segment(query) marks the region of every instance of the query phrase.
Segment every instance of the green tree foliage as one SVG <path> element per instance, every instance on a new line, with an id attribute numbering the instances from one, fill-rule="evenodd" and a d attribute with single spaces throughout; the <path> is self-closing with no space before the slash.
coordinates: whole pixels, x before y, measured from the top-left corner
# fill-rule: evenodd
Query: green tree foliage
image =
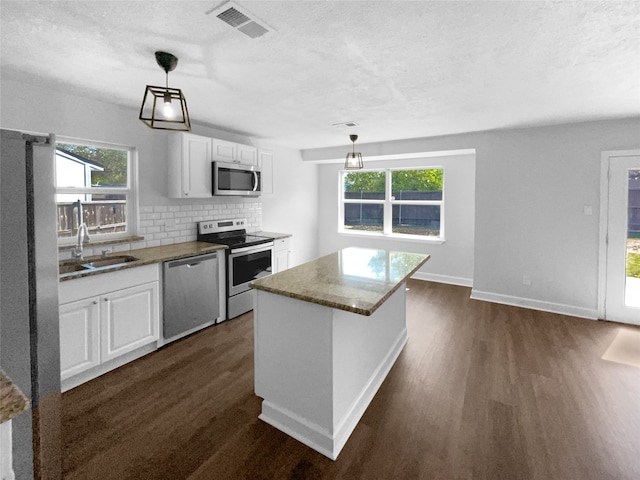
<path id="1" fill-rule="evenodd" d="M 377 171 L 375 172 L 350 172 L 345 177 L 345 191 L 350 192 L 385 192 L 385 172 L 381 171 Z"/>
<path id="2" fill-rule="evenodd" d="M 394 191 L 441 191 L 443 184 L 443 169 L 424 169 L 422 170 L 398 170 L 392 172 L 392 187 Z"/>
<path id="3" fill-rule="evenodd" d="M 640 254 L 632 253 L 627 253 L 626 272 L 626 276 L 631 277 L 640 278 Z"/>
<path id="4" fill-rule="evenodd" d="M 121 150 L 117 150 L 84 145 L 58 143 L 57 147 L 69 152 L 93 161 L 101 165 L 105 170 L 101 172 L 92 172 L 92 186 L 115 186 L 119 187 L 126 186 L 127 182 L 127 166 L 128 152 Z"/>
<path id="5" fill-rule="evenodd" d="M 443 184 L 443 169 L 420 169 L 418 170 L 398 170 L 392 171 L 392 187 L 394 191 L 441 191 Z M 385 171 L 375 171 L 373 172 L 350 172 L 345 177 L 345 191 L 350 192 L 385 192 Z"/>

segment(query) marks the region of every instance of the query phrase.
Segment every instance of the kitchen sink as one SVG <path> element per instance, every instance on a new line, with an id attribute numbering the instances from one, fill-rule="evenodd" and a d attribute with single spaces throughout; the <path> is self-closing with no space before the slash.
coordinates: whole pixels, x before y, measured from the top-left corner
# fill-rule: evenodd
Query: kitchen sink
<path id="1" fill-rule="evenodd" d="M 138 258 L 132 256 L 126 255 L 122 255 L 118 256 L 111 256 L 98 259 L 82 264 L 83 266 L 87 266 L 91 268 L 100 268 L 108 266 L 113 266 L 122 264 L 127 263 L 138 260 Z"/>
<path id="2" fill-rule="evenodd" d="M 80 264 L 72 263 L 64 263 L 59 265 L 59 274 L 61 275 L 73 273 L 81 271 L 87 270 L 88 268 Z"/>
<path id="3" fill-rule="evenodd" d="M 139 260 L 137 257 L 126 255 L 116 255 L 114 256 L 102 257 L 91 259 L 91 258 L 79 261 L 71 260 L 64 261 L 59 263 L 59 276 L 70 276 L 77 273 L 94 271 L 99 270 L 104 270 L 121 266 L 131 262 Z"/>

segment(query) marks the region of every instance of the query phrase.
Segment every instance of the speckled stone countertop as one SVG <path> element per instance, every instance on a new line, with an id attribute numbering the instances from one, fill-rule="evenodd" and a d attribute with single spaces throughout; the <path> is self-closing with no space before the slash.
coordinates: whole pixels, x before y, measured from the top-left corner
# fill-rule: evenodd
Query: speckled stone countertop
<path id="1" fill-rule="evenodd" d="M 9 379 L 4 372 L 0 368 L 0 424 L 13 419 L 22 413 L 28 410 L 29 406 L 29 402 L 27 399 L 17 386 Z"/>
<path id="2" fill-rule="evenodd" d="M 137 260 L 126 263 L 119 266 L 102 269 L 90 270 L 84 270 L 60 276 L 60 281 L 64 281 L 130 268 L 199 255 L 225 249 L 228 248 L 224 245 L 193 241 L 169 245 L 119 252 L 110 254 L 106 258 L 124 255 L 129 255 L 137 258 Z M 82 263 L 102 258 L 98 256 L 96 257 L 86 257 Z M 60 262 L 66 264 L 73 261 Z"/>
<path id="3" fill-rule="evenodd" d="M 281 233 L 262 231 L 258 231 L 260 232 L 255 232 L 251 234 L 262 237 L 269 237 L 274 239 L 280 239 L 290 237 L 293 235 L 285 233 Z"/>
<path id="4" fill-rule="evenodd" d="M 304 264 L 252 282 L 251 286 L 257 289 L 363 315 L 371 315 L 403 282 L 420 268 L 429 258 L 429 254 L 410 253 L 353 247 L 349 247 Z"/>

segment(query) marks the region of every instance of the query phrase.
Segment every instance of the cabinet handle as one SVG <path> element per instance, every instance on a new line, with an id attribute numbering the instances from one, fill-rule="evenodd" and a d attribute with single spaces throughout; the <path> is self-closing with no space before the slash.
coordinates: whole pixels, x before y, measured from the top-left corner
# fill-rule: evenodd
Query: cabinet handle
<path id="1" fill-rule="evenodd" d="M 93 305 L 95 305 L 99 303 L 95 300 L 93 301 L 92 302 Z"/>
<path id="2" fill-rule="evenodd" d="M 105 297 L 104 300 L 106 302 L 110 301 L 109 300 L 108 297 Z"/>

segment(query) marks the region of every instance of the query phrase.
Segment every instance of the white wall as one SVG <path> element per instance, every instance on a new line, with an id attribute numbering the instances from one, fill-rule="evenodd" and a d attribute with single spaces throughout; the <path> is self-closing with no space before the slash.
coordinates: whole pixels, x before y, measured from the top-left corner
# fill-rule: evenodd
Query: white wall
<path id="1" fill-rule="evenodd" d="M 292 234 L 290 266 L 298 265 L 318 256 L 318 222 L 316 216 L 318 209 L 318 169 L 317 165 L 302 161 L 299 151 L 276 146 L 268 146 L 274 153 L 274 194 L 262 196 L 262 222 L 264 231 L 286 232 Z"/>
<path id="2" fill-rule="evenodd" d="M 473 276 L 475 179 L 475 159 L 473 154 L 391 161 L 367 161 L 365 167 L 376 168 L 441 166 L 444 170 L 444 193 L 445 243 L 439 244 L 393 239 L 384 239 L 342 234 L 338 234 L 338 203 L 340 193 L 338 179 L 339 171 L 343 169 L 343 163 L 320 165 L 318 218 L 320 226 L 319 249 L 321 256 L 349 246 L 391 249 L 408 252 L 427 253 L 431 255 L 431 259 L 415 275 L 420 278 L 465 285 L 471 285 Z"/>
<path id="3" fill-rule="evenodd" d="M 302 263 L 315 257 L 317 253 L 317 231 L 314 216 L 317 206 L 317 165 L 301 162 L 300 151 L 267 144 L 258 139 L 194 124 L 192 133 L 274 149 L 275 194 L 263 200 L 245 199 L 240 197 L 201 199 L 169 199 L 167 185 L 168 165 L 166 136 L 170 134 L 160 130 L 152 130 L 138 119 L 138 105 L 129 108 L 102 102 L 39 86 L 17 82 L 3 78 L 0 93 L 1 104 L 0 125 L 4 128 L 49 133 L 61 136 L 132 146 L 137 149 L 139 162 L 139 200 L 142 222 L 159 213 L 173 211 L 177 208 L 191 213 L 200 209 L 215 212 L 233 204 L 233 211 L 242 217 L 245 207 L 251 216 L 257 215 L 264 220 L 256 220 L 264 230 L 293 234 L 292 264 Z M 159 243 L 154 233 L 150 233 L 148 242 Z M 255 202 L 264 204 L 263 208 L 255 210 Z M 145 247 L 145 243 L 137 243 L 132 248 Z"/>
<path id="4" fill-rule="evenodd" d="M 602 151 L 640 148 L 640 118 L 634 118 L 485 132 L 359 145 L 364 157 L 376 155 L 455 150 L 472 148 L 476 150 L 475 219 L 475 235 L 473 281 L 473 294 L 478 298 L 593 318 L 597 317 L 599 231 L 600 161 Z M 331 239 L 336 226 L 335 209 L 325 211 L 321 209 L 319 232 L 320 245 Z M 343 156 L 345 147 L 302 151 L 304 161 L 324 160 Z M 321 172 L 320 191 L 337 188 L 328 168 Z M 583 206 L 592 206 L 593 215 L 583 215 Z M 531 285 L 523 285 L 523 274 L 530 277 Z"/>

